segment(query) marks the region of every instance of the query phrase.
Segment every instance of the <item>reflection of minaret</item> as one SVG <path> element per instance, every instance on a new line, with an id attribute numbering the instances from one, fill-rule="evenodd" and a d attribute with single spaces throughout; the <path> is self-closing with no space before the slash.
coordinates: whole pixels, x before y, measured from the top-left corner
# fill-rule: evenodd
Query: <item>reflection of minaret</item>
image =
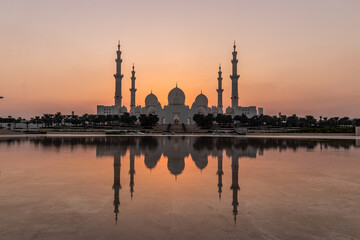
<path id="1" fill-rule="evenodd" d="M 224 174 L 223 172 L 222 165 L 222 161 L 223 157 L 222 154 L 220 155 L 218 155 L 218 169 L 217 173 L 218 177 L 218 187 L 219 199 L 221 199 L 222 187 L 223 186 L 222 181 L 222 175 Z"/>
<path id="2" fill-rule="evenodd" d="M 132 70 L 131 85 L 131 90 L 130 88 L 131 95 L 131 99 L 130 110 L 132 111 L 135 107 L 136 103 L 135 105 L 135 93 L 137 89 L 135 87 L 135 80 L 136 80 L 134 68 L 134 64 L 133 65 Z"/>
<path id="3" fill-rule="evenodd" d="M 236 57 L 237 55 L 235 41 L 233 46 L 234 50 L 232 54 L 233 55 L 233 59 L 231 60 L 232 64 L 232 75 L 230 76 L 232 83 L 232 96 L 231 94 L 232 106 L 230 106 L 234 109 L 238 107 L 238 80 L 240 76 L 237 73 L 237 65 L 238 61 Z"/>
<path id="4" fill-rule="evenodd" d="M 121 189 L 120 178 L 121 161 L 119 152 L 114 155 L 114 182 L 113 186 L 114 192 L 114 207 L 115 219 L 117 223 L 120 202 L 119 195 L 119 190 Z"/>
<path id="5" fill-rule="evenodd" d="M 222 88 L 222 76 L 221 65 L 219 65 L 218 80 L 218 90 L 217 88 L 218 96 L 218 105 L 217 107 L 222 110 L 223 106 L 222 101 L 222 94 L 224 90 Z"/>
<path id="6" fill-rule="evenodd" d="M 116 80 L 115 85 L 115 107 L 120 108 L 122 103 L 122 85 L 121 87 L 123 75 L 121 73 L 121 63 L 122 63 L 120 47 L 120 42 L 119 40 L 117 54 L 117 58 L 115 59 L 116 63 L 116 74 L 114 74 L 115 80 Z"/>
<path id="7" fill-rule="evenodd" d="M 237 208 L 239 204 L 238 201 L 238 190 L 240 190 L 240 188 L 238 182 L 238 174 L 239 168 L 238 157 L 234 157 L 233 155 L 232 160 L 232 184 L 230 188 L 233 192 L 233 203 L 232 201 L 233 210 L 234 222 L 236 225 L 236 217 L 238 213 L 238 209 Z"/>
<path id="8" fill-rule="evenodd" d="M 134 176 L 135 172 L 134 165 L 135 153 L 133 149 L 131 147 L 130 149 L 130 168 L 129 172 L 130 176 L 130 187 L 131 199 L 133 198 L 134 186 Z"/>

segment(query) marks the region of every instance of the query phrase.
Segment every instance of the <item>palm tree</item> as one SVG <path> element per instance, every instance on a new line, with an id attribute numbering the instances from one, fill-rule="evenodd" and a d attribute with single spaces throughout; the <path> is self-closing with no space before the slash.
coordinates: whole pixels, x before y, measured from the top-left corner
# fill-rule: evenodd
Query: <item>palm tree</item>
<path id="1" fill-rule="evenodd" d="M 61 112 L 57 112 L 54 117 L 54 120 L 57 126 L 58 126 L 63 122 L 61 121 L 65 118 L 64 117 L 62 114 L 61 116 Z"/>

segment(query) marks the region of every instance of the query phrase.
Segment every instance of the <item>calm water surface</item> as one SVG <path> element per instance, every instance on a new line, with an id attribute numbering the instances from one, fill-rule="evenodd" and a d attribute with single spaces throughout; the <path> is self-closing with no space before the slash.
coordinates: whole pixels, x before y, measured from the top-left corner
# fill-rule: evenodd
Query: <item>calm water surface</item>
<path id="1" fill-rule="evenodd" d="M 114 136 L 110 137 L 52 137 L 0 138 L 0 239 L 147 239 L 360 239 L 360 144 L 354 140 L 311 140 L 259 138 L 255 139 L 224 137 L 135 137 Z"/>

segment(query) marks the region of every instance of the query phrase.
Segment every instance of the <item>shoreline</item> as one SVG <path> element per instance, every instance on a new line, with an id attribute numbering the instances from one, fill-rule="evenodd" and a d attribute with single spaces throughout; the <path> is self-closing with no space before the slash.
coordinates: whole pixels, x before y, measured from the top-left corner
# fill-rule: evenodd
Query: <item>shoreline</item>
<path id="1" fill-rule="evenodd" d="M 161 137 L 167 136 L 168 137 L 225 137 L 248 138 L 270 138 L 293 139 L 337 139 L 360 140 L 360 136 L 356 136 L 355 134 L 339 133 L 275 133 L 252 133 L 244 135 L 228 134 L 224 134 L 220 135 L 204 133 L 183 133 L 167 134 L 157 133 L 135 134 L 107 134 L 104 132 L 62 132 L 56 133 L 52 133 L 42 134 L 28 134 L 20 133 L 0 134 L 0 138 L 7 138 L 42 137 L 124 137 L 144 137 L 148 136 Z"/>

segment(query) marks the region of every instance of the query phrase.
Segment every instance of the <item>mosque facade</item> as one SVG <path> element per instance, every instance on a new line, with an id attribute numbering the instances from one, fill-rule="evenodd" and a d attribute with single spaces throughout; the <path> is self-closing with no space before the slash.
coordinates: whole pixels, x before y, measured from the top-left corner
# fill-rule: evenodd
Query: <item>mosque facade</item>
<path id="1" fill-rule="evenodd" d="M 168 104 L 163 106 L 161 104 L 158 100 L 157 96 L 151 92 L 145 99 L 145 106 L 136 106 L 135 98 L 136 96 L 135 79 L 135 66 L 132 67 L 131 86 L 130 90 L 131 94 L 130 108 L 129 113 L 138 117 L 142 114 L 149 115 L 157 115 L 159 118 L 159 124 L 183 124 L 192 125 L 196 123 L 193 120 L 193 116 L 197 114 L 205 115 L 212 114 L 215 116 L 218 114 L 225 114 L 234 116 L 244 114 L 250 118 L 254 116 L 263 114 L 263 109 L 255 106 L 243 107 L 238 105 L 238 80 L 240 76 L 237 72 L 237 63 L 238 65 L 236 46 L 234 42 L 232 56 L 233 54 L 232 65 L 232 75 L 230 76 L 232 89 L 231 100 L 231 105 L 223 113 L 223 103 L 222 74 L 221 66 L 219 66 L 218 77 L 218 87 L 216 91 L 218 92 L 217 106 L 208 107 L 208 98 L 201 92 L 195 99 L 195 100 L 191 106 L 185 105 L 185 93 L 177 86 L 170 91 L 168 95 Z M 121 65 L 122 61 L 121 57 L 120 42 L 118 46 L 116 62 L 115 87 L 115 105 L 111 106 L 97 105 L 97 115 L 119 115 L 128 112 L 126 107 L 122 105 L 122 82 L 123 76 L 121 72 Z"/>

